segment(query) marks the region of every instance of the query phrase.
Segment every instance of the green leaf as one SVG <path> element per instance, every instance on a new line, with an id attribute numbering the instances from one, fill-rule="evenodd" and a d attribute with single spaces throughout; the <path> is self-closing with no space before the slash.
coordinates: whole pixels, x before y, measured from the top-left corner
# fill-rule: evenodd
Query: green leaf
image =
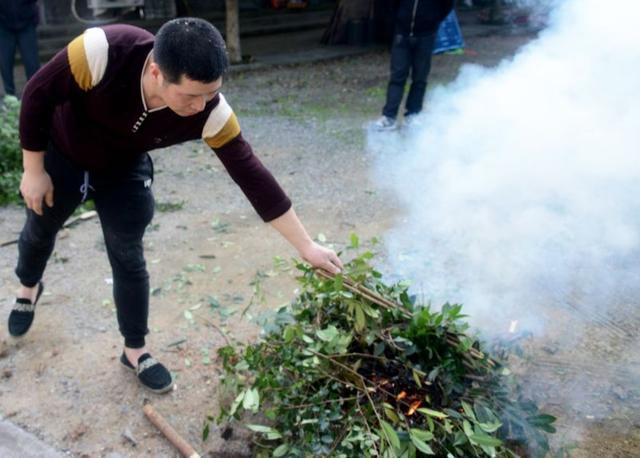
<path id="1" fill-rule="evenodd" d="M 359 247 L 360 243 L 358 236 L 354 233 L 351 233 L 350 236 L 350 240 L 351 248 L 356 249 Z"/>
<path id="2" fill-rule="evenodd" d="M 464 401 L 461 401 L 461 404 L 463 409 L 465 413 L 470 419 L 475 421 L 476 419 L 474 412 L 470 405 Z"/>
<path id="3" fill-rule="evenodd" d="M 365 303 L 361 303 L 361 305 L 365 314 L 372 318 L 377 319 L 380 317 L 380 313 L 369 305 Z"/>
<path id="4" fill-rule="evenodd" d="M 208 298 L 208 302 L 210 306 L 212 309 L 216 309 L 220 308 L 220 304 L 217 298 L 213 296 L 209 296 Z"/>
<path id="5" fill-rule="evenodd" d="M 445 413 L 426 408 L 418 408 L 417 411 L 426 415 L 437 418 L 442 419 L 447 418 L 449 417 Z"/>
<path id="6" fill-rule="evenodd" d="M 282 438 L 282 434 L 274 428 L 263 425 L 253 424 L 247 424 L 246 427 L 255 432 L 261 433 L 265 435 L 268 440 L 273 440 Z"/>
<path id="7" fill-rule="evenodd" d="M 528 417 L 527 420 L 530 424 L 537 426 L 548 424 L 552 424 L 556 421 L 556 417 L 553 416 L 548 414 L 539 414 L 541 415 L 532 416 Z"/>
<path id="8" fill-rule="evenodd" d="M 242 390 L 235 399 L 230 408 L 229 416 L 233 416 L 242 402 L 246 392 Z"/>
<path id="9" fill-rule="evenodd" d="M 556 421 L 556 417 L 548 414 L 539 414 L 541 415 L 532 416 L 527 418 L 527 422 L 531 425 L 540 429 L 548 433 L 556 433 L 556 428 L 552 425 Z"/>
<path id="10" fill-rule="evenodd" d="M 458 446 L 466 444 L 469 440 L 467 436 L 461 431 L 456 431 L 454 434 L 454 441 L 453 445 L 457 447 Z"/>
<path id="11" fill-rule="evenodd" d="M 492 423 L 478 423 L 478 426 L 484 431 L 488 433 L 492 433 L 496 431 L 502 426 L 502 422 L 494 422 Z"/>
<path id="12" fill-rule="evenodd" d="M 431 441 L 434 437 L 434 436 L 431 432 L 418 429 L 414 428 L 413 428 L 411 429 L 410 430 L 410 435 L 415 437 L 423 441 Z"/>
<path id="13" fill-rule="evenodd" d="M 273 452 L 273 457 L 281 457 L 285 455 L 289 450 L 289 446 L 286 444 L 282 444 L 276 448 Z"/>
<path id="14" fill-rule="evenodd" d="M 428 455 L 435 455 L 435 454 L 430 446 L 425 442 L 419 439 L 412 434 L 410 436 L 411 441 L 416 448 L 420 451 Z"/>
<path id="15" fill-rule="evenodd" d="M 496 456 L 496 452 L 495 447 L 491 447 L 482 445 L 480 446 L 483 451 L 488 457 L 495 458 Z M 509 458 L 519 458 L 517 457 L 513 457 L 513 456 Z"/>
<path id="16" fill-rule="evenodd" d="M 319 422 L 319 420 L 317 419 L 305 419 L 300 422 L 300 425 L 313 424 L 315 424 Z"/>
<path id="17" fill-rule="evenodd" d="M 257 412 L 259 408 L 260 396 L 258 391 L 255 387 L 247 390 L 244 396 L 243 403 L 243 408 L 246 410 L 250 410 L 255 413 Z"/>
<path id="18" fill-rule="evenodd" d="M 427 427 L 428 431 L 433 432 L 435 428 L 435 425 L 433 419 L 429 416 L 426 417 L 427 423 Z"/>
<path id="19" fill-rule="evenodd" d="M 336 327 L 332 325 L 331 325 L 327 327 L 328 328 L 318 330 L 316 331 L 316 335 L 322 340 L 326 342 L 330 342 L 338 335 L 338 331 Z"/>
<path id="20" fill-rule="evenodd" d="M 283 334 L 283 338 L 286 343 L 289 343 L 295 338 L 296 334 L 296 330 L 295 326 L 291 325 L 288 325 L 284 330 Z"/>
<path id="21" fill-rule="evenodd" d="M 414 380 L 419 388 L 422 388 L 422 384 L 420 378 L 420 374 L 414 369 L 412 369 L 412 375 Z"/>
<path id="22" fill-rule="evenodd" d="M 450 421 L 447 419 L 445 419 L 444 422 L 444 428 L 446 433 L 451 434 L 453 431 L 453 427 L 451 421 Z"/>
<path id="23" fill-rule="evenodd" d="M 383 403 L 383 407 L 385 414 L 394 424 L 399 422 L 400 420 L 395 410 L 391 405 L 387 403 Z"/>
<path id="24" fill-rule="evenodd" d="M 466 420 L 464 420 L 463 423 L 463 429 L 466 436 L 470 438 L 474 433 L 473 428 L 472 428 L 470 423 Z"/>
<path id="25" fill-rule="evenodd" d="M 475 433 L 468 437 L 474 442 L 480 445 L 491 447 L 497 447 L 502 445 L 502 441 L 496 438 L 483 433 Z"/>
<path id="26" fill-rule="evenodd" d="M 394 428 L 390 424 L 383 420 L 380 420 L 380 424 L 382 428 L 384 435 L 391 446 L 395 448 L 400 448 L 400 441 L 398 436 Z"/>

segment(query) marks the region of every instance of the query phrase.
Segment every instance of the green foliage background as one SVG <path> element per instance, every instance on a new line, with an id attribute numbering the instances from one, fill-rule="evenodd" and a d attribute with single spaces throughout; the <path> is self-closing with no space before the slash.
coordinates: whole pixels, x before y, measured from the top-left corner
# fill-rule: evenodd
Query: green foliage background
<path id="1" fill-rule="evenodd" d="M 19 203 L 22 201 L 18 193 L 19 186 L 22 173 L 22 155 L 19 140 L 18 123 L 19 119 L 20 103 L 17 98 L 10 96 L 6 96 L 0 104 L 0 207 L 12 203 Z"/>

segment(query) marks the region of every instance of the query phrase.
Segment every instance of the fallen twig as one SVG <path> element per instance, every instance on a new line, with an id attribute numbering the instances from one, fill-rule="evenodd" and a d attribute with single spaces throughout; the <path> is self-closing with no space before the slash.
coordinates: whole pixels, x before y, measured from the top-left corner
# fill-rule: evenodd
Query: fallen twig
<path id="1" fill-rule="evenodd" d="M 220 334 L 225 340 L 227 344 L 228 345 L 232 344 L 225 332 L 217 325 L 210 320 L 200 314 L 195 314 L 195 316 L 203 321 L 203 322 L 211 327 L 220 333 Z"/>
<path id="2" fill-rule="evenodd" d="M 86 221 L 93 218 L 97 216 L 97 212 L 92 210 L 92 211 L 85 212 L 79 215 L 68 220 L 62 227 L 64 228 L 68 228 L 80 222 Z M 0 243 L 0 247 L 9 246 L 18 243 L 18 238 L 6 241 Z"/>
<path id="3" fill-rule="evenodd" d="M 182 338 L 167 345 L 167 348 L 180 345 L 181 344 L 187 342 L 187 340 L 186 338 Z"/>

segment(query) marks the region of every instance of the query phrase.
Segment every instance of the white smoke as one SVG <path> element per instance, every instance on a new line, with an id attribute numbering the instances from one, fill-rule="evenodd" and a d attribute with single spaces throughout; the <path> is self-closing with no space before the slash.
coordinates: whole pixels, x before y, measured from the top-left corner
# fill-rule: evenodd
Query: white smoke
<path id="1" fill-rule="evenodd" d="M 640 1 L 603 2 L 599 0 L 546 0 L 538 5 L 557 5 L 551 15 L 549 28 L 513 58 L 490 70 L 471 65 L 463 69 L 456 81 L 431 93 L 422 118 L 424 128 L 413 134 L 384 135 L 372 132 L 368 136 L 369 149 L 378 157 L 376 179 L 395 192 L 403 205 L 403 222 L 386 237 L 392 273 L 413 280 L 415 290 L 434 302 L 463 302 L 472 322 L 485 332 L 505 331 L 513 319 L 540 333 L 551 318 L 544 311 L 578 301 L 586 309 L 600 308 L 605 315 L 607 304 L 640 291 L 640 66 Z"/>

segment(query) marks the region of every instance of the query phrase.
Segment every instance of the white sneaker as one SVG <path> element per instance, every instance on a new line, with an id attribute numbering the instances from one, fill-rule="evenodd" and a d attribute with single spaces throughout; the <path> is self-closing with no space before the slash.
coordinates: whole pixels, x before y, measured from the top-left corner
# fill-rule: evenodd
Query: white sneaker
<path id="1" fill-rule="evenodd" d="M 403 123 L 404 127 L 409 128 L 413 128 L 418 127 L 422 125 L 422 121 L 419 119 L 419 115 L 417 114 L 412 114 L 410 115 L 406 115 L 404 118 Z"/>
<path id="2" fill-rule="evenodd" d="M 373 125 L 376 130 L 382 131 L 393 130 L 397 128 L 397 124 L 395 119 L 386 116 L 382 116 L 377 120 L 375 121 Z"/>

